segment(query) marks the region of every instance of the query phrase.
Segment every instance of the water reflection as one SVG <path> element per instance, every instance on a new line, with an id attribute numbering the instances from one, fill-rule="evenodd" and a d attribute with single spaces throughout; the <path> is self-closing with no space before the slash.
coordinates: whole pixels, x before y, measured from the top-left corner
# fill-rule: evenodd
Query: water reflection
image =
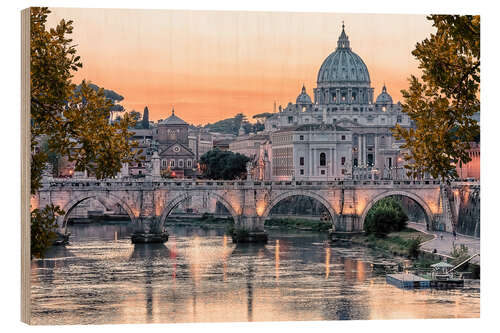
<path id="1" fill-rule="evenodd" d="M 236 245 L 230 242 L 222 229 L 205 230 L 194 227 L 173 227 L 168 230 L 171 236 L 167 244 L 131 244 L 125 226 L 88 225 L 73 227 L 70 246 L 51 249 L 44 260 L 35 260 L 32 264 L 32 279 L 33 321 L 39 324 L 185 322 L 365 319 L 451 317 L 479 317 L 479 290 L 447 291 L 405 291 L 386 285 L 384 275 L 373 271 L 369 263 L 381 259 L 379 253 L 364 248 L 331 246 L 324 235 L 302 232 L 271 232 L 268 245 L 242 244 Z"/>

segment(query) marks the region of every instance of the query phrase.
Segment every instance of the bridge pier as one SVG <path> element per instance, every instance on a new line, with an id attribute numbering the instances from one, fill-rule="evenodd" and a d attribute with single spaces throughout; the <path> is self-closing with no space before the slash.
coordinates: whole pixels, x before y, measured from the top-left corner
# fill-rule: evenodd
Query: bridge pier
<path id="1" fill-rule="evenodd" d="M 361 228 L 360 223 L 360 219 L 359 215 L 355 214 L 341 214 L 337 216 L 337 225 L 336 227 L 337 231 L 348 232 L 356 232 L 360 230 Z"/>
<path id="2" fill-rule="evenodd" d="M 167 231 L 162 228 L 160 221 L 160 217 L 156 216 L 150 217 L 138 217 L 136 223 L 138 226 L 134 233 L 131 236 L 131 240 L 133 244 L 156 243 L 164 243 L 168 241 L 169 235 Z"/>
<path id="3" fill-rule="evenodd" d="M 241 216 L 235 223 L 235 228 L 232 235 L 232 239 L 233 243 L 267 243 L 268 239 L 268 235 L 264 230 L 264 220 L 262 217 L 256 216 Z"/>

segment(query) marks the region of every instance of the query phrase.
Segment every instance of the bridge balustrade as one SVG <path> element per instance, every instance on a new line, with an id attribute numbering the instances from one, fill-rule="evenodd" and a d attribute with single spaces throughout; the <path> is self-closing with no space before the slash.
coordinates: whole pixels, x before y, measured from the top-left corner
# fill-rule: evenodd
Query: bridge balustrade
<path id="1" fill-rule="evenodd" d="M 134 180 L 114 179 L 101 181 L 84 179 L 62 179 L 54 178 L 45 183 L 42 179 L 43 186 L 53 188 L 62 188 L 66 187 L 77 188 L 108 188 L 112 187 L 119 188 L 140 188 L 146 186 L 150 186 L 156 188 L 172 188 L 187 187 L 191 188 L 200 187 L 216 187 L 235 188 L 252 186 L 257 187 L 294 187 L 357 186 L 392 186 L 396 187 L 405 186 L 442 185 L 440 180 L 360 180 L 326 181 L 244 181 L 240 180 L 232 181 L 194 180 L 164 180 L 160 181 L 154 180 Z M 480 182 L 470 182 L 458 181 L 451 184 L 455 186 L 480 186 Z"/>

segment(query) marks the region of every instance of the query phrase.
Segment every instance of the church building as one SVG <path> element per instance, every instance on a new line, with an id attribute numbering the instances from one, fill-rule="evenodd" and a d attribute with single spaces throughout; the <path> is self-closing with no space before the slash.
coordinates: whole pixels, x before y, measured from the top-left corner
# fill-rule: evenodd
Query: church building
<path id="1" fill-rule="evenodd" d="M 305 179 L 326 180 L 331 178 L 346 178 L 356 174 L 356 170 L 362 169 L 380 178 L 388 174 L 388 170 L 399 167 L 401 141 L 396 141 L 391 130 L 397 124 L 408 129 L 412 125 L 410 119 L 403 111 L 400 103 L 394 103 L 385 84 L 375 100 L 368 69 L 361 57 L 352 51 L 349 39 L 342 24 L 342 30 L 337 43 L 337 47 L 322 63 L 317 76 L 317 86 L 313 90 L 314 102 L 303 85 L 295 104 L 289 103 L 284 109 L 280 106 L 278 112 L 266 119 L 265 128 L 266 132 L 289 133 L 287 147 L 293 151 L 286 157 L 289 161 L 286 167 L 293 170 L 282 171 L 284 161 L 273 153 L 272 179 Z M 300 156 L 296 151 L 303 149 L 304 145 L 317 147 L 304 157 L 307 161 L 304 165 L 300 164 Z M 332 136 L 321 143 L 321 149 L 314 140 L 318 140 L 319 136 L 311 133 L 322 131 L 324 127 Z M 297 134 L 306 129 L 305 139 L 296 141 Z M 349 152 L 344 155 L 346 164 L 342 165 L 342 156 L 347 149 L 345 144 L 350 144 Z M 272 139 L 273 150 L 283 142 Z M 283 134 L 272 135 L 276 139 L 281 138 Z M 339 135 L 349 140 L 338 140 Z M 325 157 L 324 165 L 320 165 Z M 308 127 L 303 125 L 318 125 Z"/>
<path id="2" fill-rule="evenodd" d="M 180 118 L 175 115 L 174 109 L 172 109 L 172 113 L 170 117 L 162 121 L 158 125 L 158 131 L 157 138 L 160 161 L 160 166 L 162 173 L 169 169 L 172 176 L 176 178 L 187 178 L 195 176 L 196 168 L 196 157 L 194 153 L 189 147 L 189 142 L 188 133 L 189 125 Z"/>

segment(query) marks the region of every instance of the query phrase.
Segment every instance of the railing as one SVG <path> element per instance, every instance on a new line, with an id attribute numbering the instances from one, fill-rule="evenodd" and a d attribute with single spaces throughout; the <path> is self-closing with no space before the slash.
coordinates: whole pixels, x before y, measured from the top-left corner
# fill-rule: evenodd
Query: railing
<path id="1" fill-rule="evenodd" d="M 268 180 L 264 181 L 244 180 L 221 180 L 165 179 L 127 179 L 129 178 L 98 180 L 90 178 L 80 179 L 56 178 L 47 178 L 42 181 L 43 188 L 99 188 L 99 189 L 120 188 L 132 189 L 139 188 L 240 188 L 314 188 L 316 189 L 336 187 L 367 187 L 371 186 L 396 188 L 413 187 L 434 187 L 442 185 L 439 180 L 349 180 L 327 181 L 272 181 Z M 452 186 L 479 186 L 478 182 L 460 182 L 458 183 L 452 183 Z"/>

